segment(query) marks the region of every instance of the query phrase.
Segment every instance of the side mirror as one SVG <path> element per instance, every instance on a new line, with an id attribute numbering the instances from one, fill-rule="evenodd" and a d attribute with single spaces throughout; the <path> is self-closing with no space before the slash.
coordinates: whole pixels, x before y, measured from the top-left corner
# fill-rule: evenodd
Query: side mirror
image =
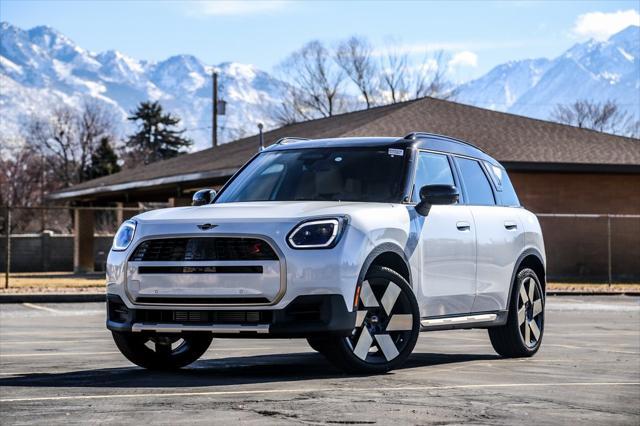
<path id="1" fill-rule="evenodd" d="M 203 189 L 198 191 L 193 195 L 192 200 L 192 206 L 200 206 L 204 205 L 209 204 L 213 201 L 216 195 L 216 191 L 212 189 Z"/>
<path id="2" fill-rule="evenodd" d="M 457 203 L 459 199 L 459 191 L 454 185 L 425 185 L 420 190 L 420 197 L 421 201 L 416 206 L 416 211 L 423 216 L 427 216 L 432 205 L 448 205 Z"/>

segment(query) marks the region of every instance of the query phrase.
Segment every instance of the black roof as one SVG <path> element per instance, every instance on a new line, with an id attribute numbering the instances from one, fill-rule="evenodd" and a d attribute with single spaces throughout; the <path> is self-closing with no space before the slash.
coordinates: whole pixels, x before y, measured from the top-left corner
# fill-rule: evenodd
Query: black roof
<path id="1" fill-rule="evenodd" d="M 282 138 L 279 142 L 268 147 L 266 151 L 278 151 L 296 149 L 331 148 L 367 147 L 414 148 L 444 152 L 477 158 L 499 166 L 497 161 L 478 148 L 471 144 L 457 139 L 441 135 L 423 132 L 414 132 L 402 138 L 394 137 L 355 137 L 312 139 L 305 139 L 293 137 L 289 138 Z"/>

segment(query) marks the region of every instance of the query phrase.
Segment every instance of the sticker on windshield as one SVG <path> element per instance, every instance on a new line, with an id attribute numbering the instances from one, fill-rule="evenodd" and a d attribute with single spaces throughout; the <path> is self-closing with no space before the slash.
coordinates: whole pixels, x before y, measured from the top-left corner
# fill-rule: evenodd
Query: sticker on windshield
<path id="1" fill-rule="evenodd" d="M 390 148 L 388 150 L 388 154 L 392 156 L 403 156 L 404 151 L 402 149 Z"/>

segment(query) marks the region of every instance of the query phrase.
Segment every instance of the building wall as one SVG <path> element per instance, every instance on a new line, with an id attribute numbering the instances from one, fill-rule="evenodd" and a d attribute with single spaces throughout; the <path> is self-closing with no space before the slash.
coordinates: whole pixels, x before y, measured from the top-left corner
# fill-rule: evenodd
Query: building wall
<path id="1" fill-rule="evenodd" d="M 543 231 L 548 261 L 548 274 L 550 279 L 566 281 L 607 281 L 609 273 L 609 256 L 611 260 L 611 274 L 614 281 L 640 282 L 640 218 L 574 217 L 539 217 Z M 510 172 L 510 176 L 517 191 L 523 206 L 536 213 L 577 214 L 615 214 L 640 215 L 640 175 L 626 174 Z"/>
<path id="2" fill-rule="evenodd" d="M 63 271 L 73 271 L 73 256 L 74 244 L 72 235 L 51 235 L 47 233 L 41 234 L 19 234 L 11 236 L 11 272 L 40 272 Z M 106 260 L 112 242 L 113 236 L 96 236 L 94 242 L 95 271 L 104 271 Z M 5 271 L 5 245 L 0 244 L 0 271 Z"/>
<path id="3" fill-rule="evenodd" d="M 516 189 L 522 205 L 536 213 L 568 213 L 583 214 L 587 213 L 614 214 L 640 214 L 640 174 L 569 173 L 521 172 L 508 172 Z"/>

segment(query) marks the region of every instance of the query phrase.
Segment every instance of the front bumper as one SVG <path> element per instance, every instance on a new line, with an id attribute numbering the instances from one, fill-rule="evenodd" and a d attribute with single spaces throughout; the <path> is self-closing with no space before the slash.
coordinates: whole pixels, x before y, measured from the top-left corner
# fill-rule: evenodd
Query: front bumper
<path id="1" fill-rule="evenodd" d="M 323 335 L 334 335 L 345 336 L 350 334 L 355 326 L 356 312 L 348 312 L 343 296 L 338 294 L 326 295 L 305 295 L 297 297 L 283 309 L 262 310 L 247 308 L 233 310 L 181 308 L 153 309 L 129 308 L 118 295 L 109 294 L 107 298 L 107 329 L 118 332 L 165 333 L 198 332 L 209 333 L 222 337 L 245 337 L 299 338 Z"/>

